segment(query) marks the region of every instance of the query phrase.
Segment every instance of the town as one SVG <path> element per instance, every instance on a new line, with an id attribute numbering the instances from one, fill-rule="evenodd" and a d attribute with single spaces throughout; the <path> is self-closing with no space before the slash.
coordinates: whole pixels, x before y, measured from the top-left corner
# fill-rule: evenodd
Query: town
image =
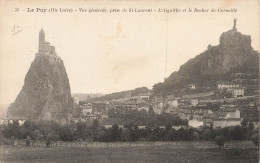
<path id="1" fill-rule="evenodd" d="M 74 103 L 79 109 L 78 114 L 71 115 L 71 120 L 75 122 L 81 121 L 84 122 L 91 122 L 95 119 L 99 120 L 106 127 L 112 127 L 112 124 L 105 123 L 111 116 L 111 111 L 113 111 L 115 115 L 130 114 L 133 110 L 148 112 L 146 113 L 152 112 L 155 114 L 161 114 L 166 113 L 178 116 L 183 120 L 187 120 L 190 127 L 212 126 L 214 128 L 220 127 L 222 128 L 232 126 L 240 125 L 243 119 L 252 122 L 256 128 L 259 124 L 258 114 L 259 116 L 259 95 L 250 93 L 248 88 L 244 87 L 236 82 L 220 81 L 216 83 L 216 87 L 211 91 L 200 93 L 195 93 L 184 95 L 180 97 L 168 96 L 164 98 L 154 96 L 151 90 L 147 90 L 147 92 L 141 93 L 133 97 L 130 92 L 121 98 L 103 101 L 87 102 L 88 100 L 81 101 L 76 97 L 74 97 Z M 197 88 L 195 84 L 188 84 L 186 89 L 193 93 Z M 247 74 L 239 73 L 233 75 L 249 75 Z M 126 124 L 117 124 L 120 126 L 124 126 Z M 140 124 L 140 126 L 144 126 L 144 124 Z M 256 93 L 259 90 L 255 90 Z"/>
<path id="2" fill-rule="evenodd" d="M 156 162 L 160 162 L 167 155 L 172 160 L 166 162 L 189 162 L 212 161 L 211 157 L 228 162 L 240 159 L 256 163 L 259 146 L 259 111 L 260 107 L 259 98 L 259 52 L 252 49 L 251 42 L 251 36 L 242 34 L 237 31 L 236 25 L 237 19 L 233 19 L 233 27 L 219 36 L 219 45 L 213 46 L 209 43 L 203 52 L 181 65 L 178 71 L 173 72 L 161 82 L 155 83 L 149 88 L 144 86 L 129 90 L 107 94 L 95 93 L 71 93 L 70 82 L 62 59 L 57 53 L 55 48 L 45 38 L 45 33 L 42 28 L 39 33 L 38 49 L 24 80 L 24 85 L 13 103 L 9 104 L 7 113 L 4 117 L 0 117 L 0 144 L 2 153 L 7 154 L 3 160 L 14 161 L 24 158 L 23 154 L 27 154 L 27 160 L 41 160 L 46 153 L 60 162 L 64 162 L 64 157 L 73 162 L 89 160 L 99 162 L 101 157 L 105 156 L 105 160 L 111 161 L 113 157 L 120 162 L 124 162 L 124 155 L 132 163 L 134 158 L 141 162 L 152 162 L 152 157 L 162 157 Z M 45 156 L 43 162 L 54 161 Z M 151 12 L 148 10 L 139 10 L 136 12 Z M 120 12 L 115 9 L 109 12 Z M 97 157 L 92 160 L 88 157 Z M 105 77 L 101 80 L 106 82 Z M 20 154 L 13 157 L 16 153 Z"/>

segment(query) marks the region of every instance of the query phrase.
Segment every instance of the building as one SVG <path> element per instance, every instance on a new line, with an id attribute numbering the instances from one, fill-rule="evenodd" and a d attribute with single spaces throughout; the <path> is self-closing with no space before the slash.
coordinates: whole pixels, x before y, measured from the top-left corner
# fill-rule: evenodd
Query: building
<path id="1" fill-rule="evenodd" d="M 197 127 L 203 126 L 203 121 L 197 120 L 198 119 L 193 119 L 189 121 L 188 124 L 190 126 L 194 128 L 199 128 Z"/>
<path id="2" fill-rule="evenodd" d="M 45 34 L 42 28 L 39 33 L 39 38 L 38 53 L 35 54 L 36 57 L 41 56 L 48 56 L 50 61 L 53 62 L 60 62 L 61 60 L 61 59 L 57 54 L 55 51 L 55 47 L 54 46 L 50 46 L 50 43 L 46 41 L 45 40 Z"/>
<path id="3" fill-rule="evenodd" d="M 224 116 L 225 119 L 232 118 L 240 118 L 240 112 L 238 108 L 230 107 L 231 108 L 226 108 L 224 109 L 225 117 Z"/>
<path id="4" fill-rule="evenodd" d="M 45 53 L 53 55 L 56 55 L 55 48 L 54 46 L 50 46 L 50 43 L 46 41 L 45 40 L 45 34 L 42 28 L 39 33 L 39 45 L 38 49 L 39 53 Z"/>
<path id="5" fill-rule="evenodd" d="M 222 128 L 227 127 L 240 125 L 241 123 L 241 119 L 239 118 L 230 118 L 226 119 L 220 118 L 222 119 L 214 119 L 213 122 L 213 129 L 217 128 L 218 127 Z"/>
<path id="6" fill-rule="evenodd" d="M 196 87 L 195 84 L 190 84 L 189 83 L 188 88 L 193 90 L 197 88 Z"/>
<path id="7" fill-rule="evenodd" d="M 127 114 L 131 112 L 133 110 L 139 109 L 138 108 L 138 104 L 136 102 L 132 101 L 124 101 L 126 102 L 122 102 L 114 104 L 114 107 L 115 113 L 120 114 Z"/>
<path id="8" fill-rule="evenodd" d="M 178 107 L 178 100 L 176 99 L 168 99 L 168 103 L 170 107 Z"/>
<path id="9" fill-rule="evenodd" d="M 179 109 L 179 113 L 178 114 L 180 118 L 186 120 L 190 120 L 192 117 L 192 110 L 188 109 Z"/>
<path id="10" fill-rule="evenodd" d="M 138 104 L 138 111 L 139 111 L 143 109 L 147 111 L 148 112 L 151 105 L 147 102 L 145 101 L 140 101 L 136 104 Z"/>
<path id="11" fill-rule="evenodd" d="M 199 100 L 197 99 L 191 99 L 191 105 L 193 106 L 197 106 L 199 104 Z"/>
<path id="12" fill-rule="evenodd" d="M 217 83 L 217 86 L 219 90 L 226 90 L 231 91 L 233 88 L 241 86 L 237 83 L 231 82 L 221 81 Z"/>
<path id="13" fill-rule="evenodd" d="M 92 103 L 92 109 L 95 115 L 96 114 L 107 114 L 108 110 L 108 104 L 103 102 L 99 102 L 99 104 L 97 101 L 96 103 Z"/>
<path id="14" fill-rule="evenodd" d="M 235 106 L 222 106 L 221 108 L 224 110 L 217 111 L 213 113 L 207 114 L 203 117 L 204 119 L 204 125 L 209 126 L 211 126 L 211 124 L 213 128 L 222 127 L 220 128 L 226 127 L 240 125 L 241 122 L 240 113 L 239 109 Z"/>
<path id="15" fill-rule="evenodd" d="M 9 117 L 11 116 L 8 116 L 1 118 L 1 124 L 10 124 L 8 123 L 13 124 L 14 121 L 16 121 L 20 124 L 18 125 L 23 125 L 24 123 L 27 119 L 24 117 L 13 116 Z"/>
<path id="16" fill-rule="evenodd" d="M 75 97 L 73 98 L 74 104 L 79 105 L 79 98 Z"/>
<path id="17" fill-rule="evenodd" d="M 232 91 L 232 96 L 235 97 L 244 97 L 244 88 L 242 87 L 235 87 L 237 88 L 233 88 Z"/>
<path id="18" fill-rule="evenodd" d="M 83 104 L 82 108 L 82 112 L 85 117 L 87 114 L 91 114 L 92 112 L 92 104 L 88 103 L 90 104 Z"/>

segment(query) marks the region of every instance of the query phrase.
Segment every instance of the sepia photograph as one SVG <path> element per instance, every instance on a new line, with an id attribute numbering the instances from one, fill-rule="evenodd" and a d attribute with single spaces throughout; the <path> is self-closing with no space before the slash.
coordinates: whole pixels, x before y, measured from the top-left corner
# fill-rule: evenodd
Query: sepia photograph
<path id="1" fill-rule="evenodd" d="M 50 162 L 123 163 L 199 163 L 205 162 L 224 163 L 236 162 L 259 163 L 259 121 L 260 99 L 259 66 L 260 44 L 260 0 L 143 0 L 137 1 L 121 0 L 0 0 L 0 162 L 26 162 L 46 163 Z"/>

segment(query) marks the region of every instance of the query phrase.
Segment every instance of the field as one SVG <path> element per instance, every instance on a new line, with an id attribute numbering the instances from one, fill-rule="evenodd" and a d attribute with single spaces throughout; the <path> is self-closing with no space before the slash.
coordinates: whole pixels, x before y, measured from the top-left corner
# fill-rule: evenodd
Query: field
<path id="1" fill-rule="evenodd" d="M 188 162 L 186 163 L 195 162 L 225 162 L 229 163 L 236 162 L 258 162 L 258 150 L 251 142 L 247 141 L 248 142 L 227 143 L 221 150 L 212 142 L 173 142 L 169 143 L 159 142 L 124 143 L 104 143 L 100 146 L 74 147 L 54 147 L 50 148 L 42 147 L 6 146 L 0 146 L 0 162 L 43 162 L 41 163 L 50 162 L 74 162 L 105 163 L 146 163 L 159 163 L 163 162 L 167 163 L 176 162 Z"/>

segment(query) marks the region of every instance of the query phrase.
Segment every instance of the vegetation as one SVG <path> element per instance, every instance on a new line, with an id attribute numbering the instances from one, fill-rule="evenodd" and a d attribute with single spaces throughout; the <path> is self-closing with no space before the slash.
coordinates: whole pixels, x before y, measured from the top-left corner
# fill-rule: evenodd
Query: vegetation
<path id="1" fill-rule="evenodd" d="M 210 141 L 214 140 L 217 141 L 221 141 L 219 137 L 223 138 L 228 141 L 231 140 L 251 140 L 251 136 L 253 142 L 256 142 L 256 138 L 252 137 L 252 134 L 256 134 L 258 130 L 250 131 L 250 125 L 246 126 L 237 126 L 213 129 L 208 127 L 199 128 L 197 129 L 193 128 L 189 128 L 184 125 L 179 129 L 177 130 L 171 127 L 173 125 L 169 123 L 160 128 L 158 125 L 150 124 L 146 125 L 145 128 L 138 128 L 137 124 L 131 123 L 126 124 L 123 128 L 119 128 L 118 124 L 113 124 L 111 128 L 106 128 L 101 125 L 97 120 L 94 120 L 91 125 L 83 122 L 79 122 L 75 124 L 71 123 L 70 125 L 60 125 L 54 122 L 42 122 L 38 123 L 26 121 L 23 125 L 19 126 L 19 124 L 15 122 L 16 123 L 5 125 L 1 125 L 2 137 L 10 139 L 21 139 L 34 140 L 36 141 L 41 140 L 45 140 L 48 147 L 51 143 L 51 142 L 59 140 L 64 141 L 98 141 L 105 142 L 128 141 L 136 141 L 140 140 L 153 141 L 195 141 L 199 140 Z M 221 145 L 221 142 L 216 142 L 220 145 Z"/>
<path id="2" fill-rule="evenodd" d="M 124 124 L 133 123 L 137 125 L 141 125 L 148 126 L 146 125 L 160 126 L 164 126 L 168 124 L 176 126 L 183 125 L 188 125 L 188 122 L 189 121 L 180 119 L 180 117 L 169 113 L 163 113 L 159 115 L 154 113 L 154 112 L 151 107 L 148 111 L 147 113 L 147 111 L 143 109 L 139 111 L 137 110 L 132 110 L 127 114 L 118 114 L 112 109 L 111 108 L 108 114 L 109 117 L 106 121 L 105 119 L 105 123 L 112 124 Z"/>
<path id="3" fill-rule="evenodd" d="M 135 88 L 137 89 L 132 90 L 117 92 L 109 94 L 99 97 L 87 99 L 86 102 L 104 101 L 109 100 L 118 99 L 128 96 L 136 96 L 143 93 L 147 93 L 151 91 L 146 87 L 141 87 L 139 88 Z"/>
<path id="4" fill-rule="evenodd" d="M 216 144 L 220 147 L 224 146 L 225 141 L 225 137 L 222 135 L 218 136 L 215 138 L 215 140 Z"/>
<path id="5" fill-rule="evenodd" d="M 252 140 L 252 141 L 255 145 L 259 147 L 259 136 L 260 135 L 257 134 L 253 135 Z"/>

